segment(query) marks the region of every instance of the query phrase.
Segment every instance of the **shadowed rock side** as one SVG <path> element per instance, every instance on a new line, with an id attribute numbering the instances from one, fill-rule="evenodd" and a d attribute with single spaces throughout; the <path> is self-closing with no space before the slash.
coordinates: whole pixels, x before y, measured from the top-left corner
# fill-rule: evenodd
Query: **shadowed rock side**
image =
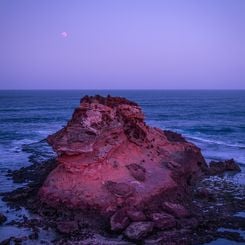
<path id="1" fill-rule="evenodd" d="M 144 116 L 139 106 L 135 103 L 120 97 L 104 97 L 98 96 L 90 97 L 86 96 L 80 101 L 80 106 L 76 108 L 71 119 L 63 129 L 48 137 L 48 142 L 58 154 L 58 165 L 49 175 L 39 192 L 41 201 L 52 207 L 67 207 L 73 209 L 94 210 L 110 219 L 111 229 L 115 231 L 120 231 L 124 230 L 124 234 L 131 239 L 139 239 L 152 231 L 153 227 L 160 229 L 176 227 L 176 220 L 190 215 L 190 198 L 188 194 L 192 183 L 200 177 L 207 167 L 205 161 L 198 148 L 184 139 L 181 135 L 169 131 L 165 131 L 147 126 L 144 121 Z"/>

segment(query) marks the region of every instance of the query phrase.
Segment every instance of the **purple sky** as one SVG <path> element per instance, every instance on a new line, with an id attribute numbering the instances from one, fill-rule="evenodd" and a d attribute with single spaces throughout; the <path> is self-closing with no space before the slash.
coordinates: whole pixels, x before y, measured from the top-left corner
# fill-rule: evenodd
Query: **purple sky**
<path id="1" fill-rule="evenodd" d="M 1 27 L 0 56 L 0 89 L 149 89 L 245 89 L 245 0 L 116 0 L 0 0 L 0 23 Z"/>

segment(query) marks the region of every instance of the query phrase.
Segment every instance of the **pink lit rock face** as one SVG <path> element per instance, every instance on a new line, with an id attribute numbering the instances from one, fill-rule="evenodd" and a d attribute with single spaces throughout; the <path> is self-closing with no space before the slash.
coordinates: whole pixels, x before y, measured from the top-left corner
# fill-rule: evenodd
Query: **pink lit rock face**
<path id="1" fill-rule="evenodd" d="M 166 216 L 171 222 L 171 227 L 175 225 L 174 219 L 187 216 L 191 213 L 188 193 L 193 182 L 201 176 L 206 167 L 205 160 L 196 146 L 188 142 L 180 135 L 169 131 L 165 131 L 147 126 L 144 121 L 144 116 L 139 106 L 135 103 L 119 97 L 103 97 L 99 96 L 89 97 L 85 96 L 81 101 L 80 106 L 76 108 L 71 119 L 63 129 L 48 137 L 48 142 L 58 154 L 57 160 L 59 164 L 49 175 L 39 192 L 40 200 L 53 208 L 63 206 L 73 209 L 85 209 L 94 210 L 111 219 L 111 230 L 124 230 L 133 221 L 156 223 L 154 212 L 160 217 Z M 164 225 L 155 224 L 155 227 L 164 229 Z"/>

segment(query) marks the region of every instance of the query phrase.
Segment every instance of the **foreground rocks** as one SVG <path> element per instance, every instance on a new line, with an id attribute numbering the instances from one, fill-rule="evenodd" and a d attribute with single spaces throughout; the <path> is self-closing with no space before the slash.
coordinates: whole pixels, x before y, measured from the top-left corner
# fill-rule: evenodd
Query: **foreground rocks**
<path id="1" fill-rule="evenodd" d="M 9 200 L 14 200 L 14 206 L 25 207 L 40 215 L 38 219 L 30 219 L 24 218 L 24 220 L 12 222 L 7 224 L 25 228 L 31 228 L 33 231 L 30 236 L 7 239 L 5 243 L 0 244 L 10 244 L 12 241 L 21 243 L 21 241 L 32 244 L 37 239 L 42 240 L 42 230 L 54 229 L 59 235 L 55 240 L 48 240 L 52 244 L 114 244 L 137 244 L 136 240 L 141 244 L 187 244 L 203 244 L 219 238 L 228 239 L 227 244 L 230 241 L 245 242 L 239 232 L 245 232 L 245 218 L 238 215 L 234 215 L 245 211 L 245 187 L 234 183 L 232 178 L 221 175 L 222 176 L 205 176 L 193 187 L 192 196 L 192 208 L 191 213 L 186 214 L 181 218 L 177 218 L 173 215 L 164 211 L 152 213 L 149 216 L 136 209 L 126 210 L 118 212 L 118 216 L 114 215 L 111 221 L 122 224 L 125 217 L 128 217 L 123 228 L 110 232 L 113 223 L 109 226 L 105 220 L 100 216 L 85 214 L 79 210 L 59 209 L 41 205 L 35 193 L 27 195 L 25 203 L 21 197 L 19 201 L 14 192 L 5 194 L 5 198 Z M 29 177 L 34 181 L 33 175 L 37 173 L 37 169 L 34 165 L 32 172 L 28 166 L 27 172 Z M 182 208 L 170 205 L 171 208 L 176 208 L 182 210 Z M 164 207 L 169 206 L 169 203 L 164 202 Z M 47 240 L 43 239 L 43 244 L 48 244 Z M 24 194 L 26 189 L 20 189 Z M 20 170 L 25 176 L 24 169 Z M 10 197 L 15 195 L 15 199 Z M 34 186 L 33 181 L 30 185 Z M 146 226 L 143 224 L 150 224 Z"/>
<path id="2" fill-rule="evenodd" d="M 13 207 L 19 207 L 20 205 L 24 206 L 28 205 L 29 209 L 36 209 L 35 205 L 37 201 L 36 196 L 40 188 L 50 172 L 58 165 L 55 159 L 51 159 L 41 164 L 35 163 L 27 167 L 24 167 L 18 170 L 7 173 L 9 177 L 12 177 L 13 181 L 17 183 L 21 183 L 28 182 L 28 185 L 17 189 L 11 192 L 11 194 L 7 193 L 1 193 L 3 196 L 3 200 L 9 203 Z"/>

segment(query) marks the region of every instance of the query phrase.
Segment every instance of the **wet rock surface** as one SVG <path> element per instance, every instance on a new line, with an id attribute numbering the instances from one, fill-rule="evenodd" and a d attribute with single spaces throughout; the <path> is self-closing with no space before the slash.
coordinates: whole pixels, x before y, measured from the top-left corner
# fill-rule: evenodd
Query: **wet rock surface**
<path id="1" fill-rule="evenodd" d="M 140 240 L 149 234 L 153 229 L 153 223 L 151 222 L 132 222 L 127 228 L 124 233 L 126 237 L 127 237 L 132 240 Z"/>
<path id="2" fill-rule="evenodd" d="M 241 170 L 240 166 L 233 160 L 235 159 L 228 159 L 230 160 L 222 161 L 211 161 L 209 164 L 209 174 L 214 175 L 221 174 L 227 171 L 231 171 L 240 172 Z"/>
<path id="3" fill-rule="evenodd" d="M 152 220 L 154 223 L 154 227 L 158 228 L 162 230 L 166 230 L 170 228 L 172 228 L 176 226 L 176 222 L 175 218 L 171 215 L 167 213 L 153 213 L 152 216 Z"/>
<path id="4" fill-rule="evenodd" d="M 163 209 L 170 213 L 174 216 L 178 218 L 182 218 L 187 217 L 191 214 L 190 213 L 183 205 L 169 202 L 164 202 L 163 205 Z"/>
<path id="5" fill-rule="evenodd" d="M 60 221 L 62 222 L 57 222 L 57 230 L 61 233 L 67 234 L 71 234 L 77 231 L 78 231 L 79 227 L 78 228 L 78 223 L 75 221 Z"/>
<path id="6" fill-rule="evenodd" d="M 24 167 L 18 170 L 13 171 L 9 171 L 7 176 L 11 177 L 15 183 L 31 182 L 33 183 L 33 187 L 36 183 L 42 183 L 46 178 L 49 173 L 57 166 L 57 161 L 56 163 L 55 159 L 50 159 L 49 161 L 45 161 L 45 164 L 35 163 L 27 167 Z"/>
<path id="7" fill-rule="evenodd" d="M 57 163 L 55 159 L 51 159 L 40 164 L 36 163 L 30 166 L 21 168 L 20 170 L 13 171 L 9 171 L 8 176 L 12 177 L 14 182 L 21 183 L 28 182 L 28 185 L 22 187 L 15 190 L 9 195 L 9 193 L 1 193 L 1 196 L 3 196 L 3 201 L 7 202 L 13 207 L 17 205 L 23 204 L 23 206 L 27 206 L 27 200 L 28 200 L 30 208 L 32 204 L 33 200 L 42 184 L 45 180 L 50 172 L 51 171 L 57 166 Z"/>
<path id="8" fill-rule="evenodd" d="M 0 226 L 2 224 L 7 220 L 6 216 L 0 213 Z"/>
<path id="9" fill-rule="evenodd" d="M 122 209 L 123 210 L 120 210 L 113 214 L 110 219 L 111 230 L 114 231 L 121 231 L 125 229 L 129 224 L 130 222 L 128 217 L 126 211 Z"/>
<path id="10" fill-rule="evenodd" d="M 30 195 L 28 188 L 20 189 L 23 195 L 28 197 L 24 199 L 16 197 L 16 190 L 12 193 L 5 193 L 6 200 L 14 200 L 15 208 L 24 206 L 40 215 L 38 219 L 26 219 L 22 222 L 14 222 L 19 227 L 28 227 L 34 229 L 30 237 L 25 237 L 11 238 L 0 244 L 10 244 L 10 242 L 16 242 L 20 244 L 37 239 L 41 237 L 40 233 L 42 229 L 46 230 L 51 228 L 55 230 L 60 234 L 57 239 L 50 241 L 53 244 L 135 244 L 139 243 L 150 244 L 202 244 L 220 238 L 228 239 L 230 241 L 245 242 L 244 238 L 236 230 L 245 231 L 245 217 L 235 216 L 237 212 L 244 212 L 245 208 L 245 187 L 221 176 L 205 176 L 196 185 L 192 187 L 192 210 L 191 215 L 187 217 L 183 216 L 175 217 L 173 212 L 166 213 L 166 204 L 169 206 L 169 202 L 160 204 L 164 206 L 165 211 L 154 213 L 143 212 L 136 209 L 121 209 L 118 215 L 114 215 L 115 220 L 113 221 L 122 225 L 120 230 L 111 231 L 110 220 L 106 220 L 98 214 L 93 214 L 79 210 L 71 210 L 68 208 L 55 208 L 40 204 L 37 194 L 37 190 Z M 138 225 L 134 225 L 130 233 L 126 234 L 126 230 L 130 224 L 140 223 L 138 222 L 150 222 L 153 226 L 150 225 L 146 227 Z M 170 202 L 170 207 L 177 209 L 175 204 Z M 32 174 L 35 174 L 36 167 L 34 165 Z M 40 187 L 41 183 L 36 182 L 35 185 Z M 26 175 L 30 175 L 29 168 Z M 48 244 L 46 240 L 42 244 Z M 24 168 L 20 171 L 24 172 Z M 28 194 L 25 194 L 26 189 Z M 177 206 L 178 211 L 180 206 Z M 225 229 L 232 229 L 228 231 Z M 224 230 L 220 229 L 221 226 Z M 124 235 L 121 235 L 122 231 Z"/>

